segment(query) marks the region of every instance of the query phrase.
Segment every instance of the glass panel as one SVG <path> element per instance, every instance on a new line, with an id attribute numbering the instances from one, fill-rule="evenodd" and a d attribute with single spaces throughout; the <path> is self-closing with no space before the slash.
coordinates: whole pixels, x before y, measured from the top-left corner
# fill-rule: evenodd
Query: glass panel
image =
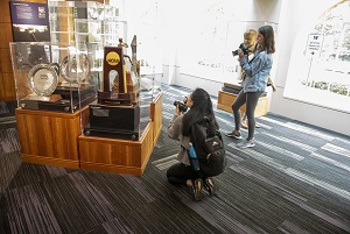
<path id="1" fill-rule="evenodd" d="M 140 100 L 140 72 L 139 63 L 137 57 L 137 48 L 138 44 L 136 35 L 129 42 L 127 38 L 127 23 L 124 21 L 109 21 L 87 20 L 76 19 L 76 46 L 80 54 L 88 55 L 87 56 L 91 62 L 91 79 L 87 79 L 90 85 L 95 87 L 97 94 L 97 100 L 93 102 L 89 105 L 89 116 L 82 115 L 82 128 L 85 135 L 131 140 L 139 140 L 150 121 L 150 101 Z"/>
<path id="2" fill-rule="evenodd" d="M 66 44 L 46 43 L 30 43 L 24 42 L 22 43 L 10 43 L 10 48 L 16 87 L 16 91 L 18 106 L 27 109 L 54 111 L 72 113 L 79 109 L 79 79 L 81 79 L 83 70 L 78 67 L 76 60 L 76 48 Z"/>

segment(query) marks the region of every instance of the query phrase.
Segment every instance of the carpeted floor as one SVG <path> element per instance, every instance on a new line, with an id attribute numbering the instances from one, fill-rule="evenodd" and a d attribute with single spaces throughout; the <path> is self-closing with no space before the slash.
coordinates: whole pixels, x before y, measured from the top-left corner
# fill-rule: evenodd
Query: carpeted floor
<path id="1" fill-rule="evenodd" d="M 167 182 L 165 174 L 168 167 L 176 162 L 175 158 L 178 148 L 178 143 L 169 139 L 166 134 L 168 124 L 174 112 L 173 102 L 188 94 L 190 90 L 174 86 L 163 86 L 164 97 L 163 112 L 163 129 L 146 169 L 142 177 L 94 171 L 76 170 L 23 163 L 1 198 L 0 233 L 148 233 L 328 233 L 350 233 L 350 137 L 342 135 L 278 116 L 269 114 L 257 120 L 261 127 L 256 130 L 256 148 L 243 150 L 235 148 L 235 141 L 225 137 L 228 165 L 226 171 L 216 179 L 220 187 L 219 196 L 211 197 L 207 196 L 200 202 L 193 201 L 187 188 L 172 185 Z M 222 132 L 232 131 L 232 115 L 217 109 L 216 113 Z M 13 151 L 18 153 L 17 136 L 11 127 L 6 137 L 12 137 Z M 6 135 L 0 135 L 2 146 Z M 216 106 L 217 101 L 214 97 L 213 102 Z M 243 129 L 244 136 L 248 133 Z"/>
<path id="2" fill-rule="evenodd" d="M 0 100 L 0 179 L 0 196 L 1 196 L 17 171 L 21 164 L 21 156 L 19 152 L 20 148 L 20 145 L 17 139 L 18 139 L 16 127 L 15 111 L 16 105 L 16 101 L 9 101 L 5 102 Z"/>

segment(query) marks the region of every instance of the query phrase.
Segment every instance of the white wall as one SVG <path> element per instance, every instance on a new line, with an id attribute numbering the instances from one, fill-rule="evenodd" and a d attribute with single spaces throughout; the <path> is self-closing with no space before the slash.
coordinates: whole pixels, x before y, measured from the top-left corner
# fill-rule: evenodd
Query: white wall
<path id="1" fill-rule="evenodd" d="M 168 2 L 168 4 L 163 7 L 166 13 L 163 21 L 164 23 L 164 38 L 168 43 L 167 47 L 164 51 L 163 64 L 164 72 L 163 82 L 169 84 L 174 84 L 184 86 L 191 88 L 201 87 L 205 89 L 212 95 L 217 95 L 219 90 L 221 90 L 224 80 L 217 77 L 202 77 L 189 74 L 181 69 L 178 53 L 179 50 L 175 50 L 173 49 L 181 47 L 181 43 L 185 43 L 189 41 L 196 41 L 193 37 L 196 25 L 193 21 L 197 21 L 200 16 L 197 15 L 206 10 L 203 6 L 204 5 L 209 8 L 209 6 L 215 7 L 220 3 L 224 7 L 226 12 L 232 12 L 232 17 L 226 20 L 230 21 L 253 21 L 278 23 L 282 1 L 283 0 L 244 0 L 246 1 L 236 0 L 217 1 L 213 0 L 194 0 L 190 2 L 184 2 L 186 8 L 181 4 Z M 187 56 L 191 56 L 192 51 L 189 48 Z M 185 0 L 180 0 L 181 2 Z"/>
<path id="2" fill-rule="evenodd" d="M 280 34 L 279 41 L 279 61 L 277 67 L 275 81 L 278 91 L 274 93 L 271 101 L 270 112 L 311 124 L 317 126 L 335 131 L 343 134 L 350 135 L 350 126 L 349 122 L 350 118 L 350 114 L 345 113 L 289 99 L 283 98 L 283 93 L 286 81 L 292 48 L 299 29 L 305 25 L 305 23 L 315 20 L 318 17 L 328 8 L 338 1 L 330 0 L 310 0 L 306 1 L 302 0 L 292 0 L 288 1 L 283 1 L 279 23 Z"/>
<path id="3" fill-rule="evenodd" d="M 274 79 L 277 86 L 277 91 L 272 94 L 270 105 L 270 112 L 317 126 L 335 131 L 343 134 L 350 135 L 349 114 L 289 99 L 283 98 L 283 93 L 286 81 L 291 53 L 295 39 L 299 29 L 307 22 L 314 20 L 322 14 L 324 10 L 335 4 L 338 0 L 276 0 L 260 0 L 256 1 L 244 1 L 244 6 L 242 3 L 233 2 L 237 7 L 237 12 L 236 17 L 242 20 L 278 22 L 278 26 L 277 51 L 274 65 L 275 75 Z M 172 72 L 164 73 L 164 82 L 170 84 L 175 84 L 192 88 L 200 86 L 206 89 L 211 95 L 216 95 L 221 88 L 222 84 L 213 80 L 212 81 L 199 77 L 195 77 L 181 73 L 181 68 L 170 64 Z M 166 70 L 169 70 L 169 64 L 165 64 Z M 167 78 L 171 74 L 171 80 Z M 245 9 L 240 11 L 239 9 Z"/>
<path id="4" fill-rule="evenodd" d="M 270 104 L 270 112 L 304 122 L 345 134 L 350 136 L 349 114 L 289 99 L 283 98 L 283 92 L 285 87 L 293 45 L 298 32 L 305 24 L 316 19 L 329 7 L 341 0 L 247 0 L 243 1 L 239 0 L 230 0 L 214 1 L 216 0 L 167 1 L 159 0 L 159 16 L 161 32 L 159 36 L 162 42 L 158 47 L 162 54 L 163 72 L 162 82 L 168 84 L 175 84 L 191 88 L 200 87 L 204 87 L 211 95 L 217 95 L 222 86 L 221 82 L 215 80 L 215 76 L 211 79 L 184 74 L 181 70 L 178 53 L 178 49 L 181 47 L 182 43 L 186 43 L 186 39 L 192 36 L 191 32 L 192 23 L 196 16 L 191 14 L 192 10 L 191 7 L 199 7 L 212 2 L 213 4 L 222 3 L 226 9 L 233 13 L 235 20 L 246 21 L 265 21 L 278 23 L 277 51 L 275 55 L 274 65 L 273 69 L 274 79 L 277 86 L 277 91 L 272 94 Z M 132 8 L 139 0 L 133 0 Z M 187 56 L 191 56 L 191 51 L 189 51 Z M 189 23 L 191 27 L 187 27 Z"/>

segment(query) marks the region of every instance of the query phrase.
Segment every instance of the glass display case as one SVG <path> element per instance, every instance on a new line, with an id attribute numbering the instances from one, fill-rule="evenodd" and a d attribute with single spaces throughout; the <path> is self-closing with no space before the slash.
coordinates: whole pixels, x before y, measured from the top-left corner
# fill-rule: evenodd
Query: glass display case
<path id="1" fill-rule="evenodd" d="M 18 43 L 10 43 L 10 51 L 12 60 L 18 107 L 25 109 L 41 110 L 72 113 L 91 102 L 96 98 L 96 90 L 90 83 L 91 77 L 90 66 L 90 61 L 86 54 L 78 54 L 76 48 L 67 44 L 43 42 L 41 43 L 20 42 Z"/>
<path id="2" fill-rule="evenodd" d="M 51 41 L 56 43 L 57 42 L 62 42 L 73 45 L 75 42 L 75 36 L 76 26 L 75 21 L 79 19 L 92 20 L 106 20 L 110 21 L 116 20 L 119 16 L 119 8 L 103 4 L 96 1 L 48 1 Z"/>
<path id="3" fill-rule="evenodd" d="M 85 20 L 79 19 L 75 21 L 76 25 L 75 29 L 76 47 L 79 54 L 87 54 L 91 63 L 91 71 L 92 83 L 96 85 L 97 100 L 89 105 L 89 116 L 82 115 L 82 131 L 85 136 L 93 136 L 138 141 L 151 120 L 150 105 L 160 91 L 160 81 L 158 84 L 154 76 L 154 72 L 146 76 L 141 79 L 140 68 L 142 67 L 137 57 L 138 44 L 136 34 L 129 41 L 127 37 L 127 25 L 126 21 L 113 21 Z M 141 86 L 143 78 L 145 86 Z"/>

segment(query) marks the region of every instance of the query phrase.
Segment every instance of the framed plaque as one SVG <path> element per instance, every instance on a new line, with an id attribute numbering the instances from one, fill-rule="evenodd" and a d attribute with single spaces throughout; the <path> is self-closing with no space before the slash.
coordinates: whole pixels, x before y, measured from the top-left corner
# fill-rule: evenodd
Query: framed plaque
<path id="1" fill-rule="evenodd" d="M 28 76 L 28 85 L 31 91 L 35 93 L 40 96 L 48 96 L 52 94 L 55 90 L 57 86 L 58 78 L 57 72 L 56 71 L 54 67 L 48 64 L 39 64 L 37 65 L 36 65 L 29 71 Z"/>

